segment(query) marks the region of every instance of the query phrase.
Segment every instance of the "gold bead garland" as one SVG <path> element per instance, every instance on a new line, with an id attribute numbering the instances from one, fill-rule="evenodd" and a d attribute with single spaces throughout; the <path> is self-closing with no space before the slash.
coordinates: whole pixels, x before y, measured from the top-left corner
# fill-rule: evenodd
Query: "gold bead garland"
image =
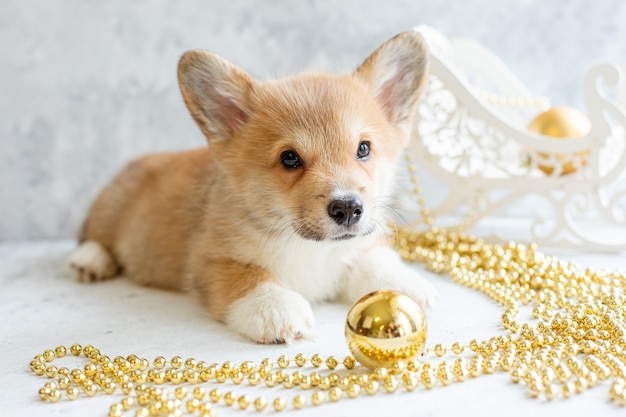
<path id="1" fill-rule="evenodd" d="M 177 355 L 168 361 L 160 355 L 151 362 L 134 354 L 125 357 L 119 356 L 111 359 L 92 346 L 75 344 L 70 347 L 73 356 L 84 356 L 89 362 L 81 369 L 59 368 L 56 374 L 46 373 L 49 363 L 62 357 L 47 350 L 43 354 L 35 356 L 30 365 L 31 369 L 35 374 L 57 380 L 46 383 L 39 391 L 40 399 L 56 403 L 64 398 L 74 400 L 81 396 L 90 397 L 99 393 L 113 394 L 120 390 L 124 396 L 109 408 L 109 417 L 123 416 L 124 412 L 134 410 L 134 416 L 179 416 L 185 413 L 203 416 L 215 416 L 218 403 L 227 407 L 237 407 L 244 410 L 252 406 L 258 411 L 264 411 L 269 403 L 265 397 L 258 397 L 253 400 L 249 395 L 230 391 L 224 392 L 219 388 L 208 389 L 204 384 L 212 383 L 240 385 L 244 379 L 251 385 L 256 385 L 255 381 L 264 380 L 268 388 L 279 384 L 288 389 L 296 387 L 304 392 L 313 391 L 310 395 L 296 394 L 291 402 L 295 410 L 309 405 L 318 406 L 329 400 L 335 402 L 345 398 L 356 398 L 363 392 L 373 396 L 382 389 L 390 393 L 397 391 L 401 385 L 410 392 L 417 387 L 416 373 L 419 367 L 417 361 L 395 366 L 389 369 L 381 368 L 371 372 L 354 371 L 355 359 L 349 355 L 340 362 L 334 355 L 324 359 L 319 355 L 314 355 L 309 360 L 301 353 L 297 355 L 292 363 L 287 355 L 281 355 L 275 363 L 270 359 L 264 359 L 259 365 L 249 360 L 237 365 L 230 361 L 210 364 L 190 358 L 181 366 L 182 359 Z M 289 405 L 284 396 L 278 396 L 271 403 L 275 411 L 282 411 Z M 318 370 L 322 362 L 330 373 L 324 374 Z M 308 364 L 311 372 L 307 375 L 302 371 Z M 176 386 L 171 393 L 164 385 Z M 335 370 L 340 364 L 343 368 L 340 373 Z"/>
<path id="2" fill-rule="evenodd" d="M 510 242 L 504 245 L 489 244 L 475 237 L 433 228 L 421 233 L 399 229 L 397 237 L 397 248 L 405 260 L 424 263 L 433 272 L 449 274 L 455 282 L 480 291 L 506 309 L 500 320 L 506 333 L 483 341 L 471 340 L 468 345 L 472 355 L 467 369 L 471 377 L 501 371 L 508 372 L 513 382 L 524 383 L 533 397 L 555 398 L 560 391 L 565 398 L 594 386 L 600 381 L 611 380 L 610 398 L 621 405 L 626 405 L 626 392 L 623 387 L 626 376 L 626 297 L 624 293 L 626 278 L 623 274 L 615 272 L 598 272 L 565 262 L 537 251 L 535 246 Z M 445 346 L 438 344 L 432 349 L 437 357 L 462 353 L 460 344 L 454 343 L 448 352 Z M 529 307 L 537 323 L 519 323 L 516 319 L 520 308 Z M 438 366 L 438 376 L 443 384 L 450 378 L 443 361 Z M 455 361 L 454 372 L 456 376 L 463 374 L 463 365 Z"/>
<path id="3" fill-rule="evenodd" d="M 269 408 L 279 412 L 289 407 L 299 409 L 352 398 L 445 386 L 496 372 L 507 372 L 513 382 L 525 385 L 530 396 L 552 400 L 558 397 L 567 398 L 600 384 L 608 386 L 609 399 L 622 406 L 626 404 L 626 276 L 622 273 L 583 269 L 576 265 L 539 252 L 534 244 L 524 245 L 518 243 L 492 244 L 460 232 L 465 223 L 454 229 L 433 228 L 434 218 L 424 204 L 411 156 L 407 155 L 413 185 L 427 230 L 415 231 L 405 228 L 396 228 L 395 244 L 400 255 L 409 262 L 421 262 L 432 272 L 449 274 L 455 282 L 483 293 L 505 309 L 501 317 L 503 333 L 484 340 L 457 341 L 448 346 L 437 342 L 420 360 L 399 361 L 392 366 L 371 371 L 357 365 L 354 357 L 337 358 L 298 354 L 292 359 L 285 355 L 259 362 L 245 361 L 238 365 L 231 361 L 211 364 L 191 358 L 157 356 L 152 362 L 135 354 L 110 358 L 91 345 L 58 346 L 35 356 L 29 365 L 34 374 L 50 379 L 38 392 L 42 400 L 53 402 L 121 392 L 123 396 L 109 410 L 109 416 L 181 416 L 185 414 L 214 417 L 218 406 L 229 408 L 262 412 Z M 269 402 L 263 395 L 253 399 L 240 388 L 245 384 L 298 390 L 290 401 L 280 395 Z M 62 367 L 51 363 L 68 355 L 83 356 L 88 361 L 82 369 Z M 521 323 L 517 317 L 522 309 L 530 310 L 535 322 Z M 464 222 L 475 220 L 470 214 Z M 218 388 L 231 385 L 233 390 Z"/>

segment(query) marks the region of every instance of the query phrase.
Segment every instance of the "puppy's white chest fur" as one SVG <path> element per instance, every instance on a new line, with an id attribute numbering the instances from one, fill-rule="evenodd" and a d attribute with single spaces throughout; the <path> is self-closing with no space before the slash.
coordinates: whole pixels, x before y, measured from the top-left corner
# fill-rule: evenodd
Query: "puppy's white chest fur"
<path id="1" fill-rule="evenodd" d="M 258 286 L 231 305 L 226 318 L 227 323 L 255 340 L 266 343 L 278 340 L 288 341 L 307 334 L 314 321 L 314 316 L 309 303 L 332 299 L 352 302 L 371 291 L 384 288 L 395 289 L 406 293 L 423 305 L 429 305 L 436 297 L 436 292 L 430 284 L 401 262 L 398 254 L 387 246 L 373 245 L 370 236 L 339 242 L 314 242 L 293 236 L 283 238 L 265 246 L 261 253 L 259 265 L 279 279 L 281 286 L 270 281 Z"/>
<path id="2" fill-rule="evenodd" d="M 313 303 L 319 302 L 336 298 L 338 292 L 351 264 L 355 262 L 362 251 L 365 238 L 359 238 L 338 242 L 320 242 L 306 240 L 294 235 L 281 239 L 270 248 L 266 248 L 261 259 L 262 266 L 274 275 L 288 288 L 298 292 L 308 300 Z"/>

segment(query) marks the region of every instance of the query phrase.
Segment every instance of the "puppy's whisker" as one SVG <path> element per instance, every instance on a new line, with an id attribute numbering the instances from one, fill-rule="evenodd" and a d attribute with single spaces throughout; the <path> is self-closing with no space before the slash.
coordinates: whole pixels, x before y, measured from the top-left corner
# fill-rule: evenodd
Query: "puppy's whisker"
<path id="1" fill-rule="evenodd" d="M 397 233 L 397 228 L 396 224 L 398 221 L 405 222 L 404 216 L 394 207 L 397 205 L 392 203 L 396 200 L 390 197 L 382 197 L 375 200 L 373 207 L 379 211 L 379 215 L 374 220 L 374 225 L 378 233 L 382 235 L 391 233 L 393 234 Z M 390 226 L 394 230 L 389 230 Z"/>
<path id="2" fill-rule="evenodd" d="M 292 219 L 296 212 L 296 208 L 291 210 L 287 210 L 286 214 L 279 217 L 275 222 L 271 223 L 271 226 L 264 231 L 262 238 L 258 247 L 258 255 L 261 257 L 268 247 L 272 248 L 276 246 L 273 242 L 282 240 L 295 232 L 293 230 Z"/>

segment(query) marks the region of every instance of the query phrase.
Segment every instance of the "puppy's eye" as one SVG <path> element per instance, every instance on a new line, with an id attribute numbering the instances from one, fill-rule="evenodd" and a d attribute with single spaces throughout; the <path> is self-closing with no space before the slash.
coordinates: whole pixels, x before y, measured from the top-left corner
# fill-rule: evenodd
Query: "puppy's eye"
<path id="1" fill-rule="evenodd" d="M 300 157 L 294 150 L 288 150 L 281 153 L 280 160 L 282 165 L 287 169 L 294 169 L 300 167 L 302 163 Z"/>
<path id="2" fill-rule="evenodd" d="M 356 155 L 358 160 L 365 160 L 369 159 L 370 153 L 370 142 L 366 141 L 362 141 L 364 142 L 360 142 Z"/>

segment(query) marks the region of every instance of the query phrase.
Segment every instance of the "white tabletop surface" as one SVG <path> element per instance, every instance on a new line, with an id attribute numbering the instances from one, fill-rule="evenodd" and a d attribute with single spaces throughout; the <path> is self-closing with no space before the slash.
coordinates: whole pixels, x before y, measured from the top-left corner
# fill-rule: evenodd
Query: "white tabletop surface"
<path id="1" fill-rule="evenodd" d="M 34 355 L 60 344 L 68 346 L 73 343 L 92 344 L 111 357 L 133 353 L 151 359 L 157 355 L 191 357 L 209 362 L 260 360 L 265 357 L 275 358 L 283 354 L 294 356 L 298 353 L 344 356 L 349 353 L 343 337 L 344 320 L 349 306 L 338 304 L 316 305 L 315 339 L 299 341 L 291 345 L 264 346 L 249 342 L 208 317 L 198 303 L 188 295 L 141 287 L 124 278 L 97 284 L 81 284 L 73 281 L 65 262 L 75 244 L 68 240 L 52 242 L 0 243 L 0 362 L 0 400 L 3 416 L 106 416 L 111 404 L 120 400 L 122 394 L 104 395 L 53 404 L 40 401 L 36 392 L 47 380 L 30 373 L 29 362 Z M 600 416 L 623 415 L 626 411 L 608 400 L 608 383 L 602 383 L 573 398 L 550 401 L 531 398 L 524 387 L 511 383 L 508 374 L 496 373 L 444 387 L 438 386 L 428 391 L 421 387 L 409 394 L 400 389 L 394 394 L 380 393 L 373 397 L 361 396 L 353 400 L 345 399 L 337 403 L 327 403 L 320 407 L 308 406 L 297 412 L 297 416 L 319 415 L 376 416 L 386 413 L 395 416 Z M 428 310 L 428 345 L 485 338 L 503 333 L 498 322 L 503 309 L 480 294 L 457 285 L 447 278 L 423 272 L 440 291 L 439 303 Z M 625 255 L 566 253 L 561 256 L 589 267 L 626 269 Z M 297 391 L 280 388 L 242 386 L 222 388 L 253 396 L 264 395 L 269 399 L 282 395 L 291 400 Z M 218 416 L 249 415 L 254 412 L 222 406 L 217 407 Z M 63 367 L 83 366 L 84 361 L 68 357 L 58 361 Z M 296 410 L 289 404 L 283 414 L 292 415 Z M 264 414 L 277 414 L 267 409 Z"/>

